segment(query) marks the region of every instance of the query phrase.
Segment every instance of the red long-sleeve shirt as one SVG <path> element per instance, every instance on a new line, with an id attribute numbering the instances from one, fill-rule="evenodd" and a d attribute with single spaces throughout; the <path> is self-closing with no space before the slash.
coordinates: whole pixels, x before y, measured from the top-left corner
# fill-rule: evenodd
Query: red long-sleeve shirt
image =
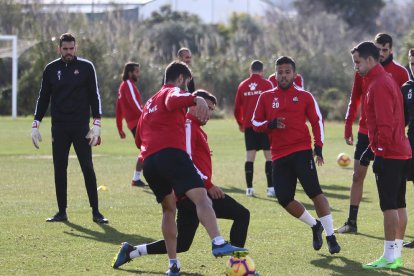
<path id="1" fill-rule="evenodd" d="M 122 119 L 125 118 L 127 125 L 127 127 L 131 130 L 136 127 L 140 116 L 142 112 L 142 102 L 140 94 L 137 88 L 134 84 L 133 78 L 128 80 L 121 82 L 118 92 L 118 97 L 116 103 L 116 123 L 118 130 L 122 131 Z"/>
<path id="2" fill-rule="evenodd" d="M 195 96 L 178 88 L 170 84 L 165 84 L 158 92 L 147 101 L 145 105 L 137 126 L 137 133 L 135 137 L 136 146 L 141 149 L 141 154 L 144 161 L 147 156 L 166 148 L 174 148 L 186 151 L 185 130 L 185 122 L 186 108 L 195 104 L 194 101 Z"/>
<path id="3" fill-rule="evenodd" d="M 260 94 L 265 91 L 272 89 L 273 87 L 270 81 L 267 80 L 258 74 L 252 74 L 250 77 L 241 82 L 238 88 L 237 93 L 235 98 L 234 111 L 234 115 L 238 125 L 244 128 L 252 127 L 251 119 L 258 99 Z"/>
<path id="4" fill-rule="evenodd" d="M 211 180 L 212 176 L 212 170 L 211 151 L 208 144 L 208 137 L 206 133 L 202 130 L 199 120 L 190 114 L 187 114 L 186 117 L 185 130 L 186 128 L 186 146 L 187 152 L 192 160 L 195 166 L 197 171 L 204 182 L 205 187 L 209 189 L 214 186 Z"/>
<path id="5" fill-rule="evenodd" d="M 253 128 L 255 131 L 268 133 L 271 146 L 272 161 L 298 151 L 312 149 L 310 133 L 305 121 L 308 119 L 311 125 L 314 139 L 314 144 L 323 147 L 324 133 L 323 118 L 316 101 L 310 92 L 299 89 L 293 85 L 286 90 L 281 89 L 277 87 L 260 95 L 257 105 L 253 115 Z M 284 128 L 270 130 L 267 126 L 270 121 L 279 117 L 285 118 L 283 122 L 286 127 Z"/>
<path id="6" fill-rule="evenodd" d="M 299 88 L 304 89 L 304 80 L 302 76 L 298 72 L 294 80 L 294 84 L 299 87 Z M 273 87 L 277 87 L 277 81 L 275 73 L 272 73 L 268 78 L 268 79 L 273 85 Z"/>
<path id="7" fill-rule="evenodd" d="M 357 114 L 360 103 L 361 103 L 361 110 L 359 122 L 359 127 L 358 132 L 364 134 L 368 134 L 368 130 L 366 125 L 365 106 L 366 89 L 363 76 L 362 78 L 358 73 L 355 73 L 354 82 L 352 89 L 349 103 L 347 112 L 345 118 L 345 137 L 350 137 L 352 132 L 352 126 Z M 386 72 L 390 73 L 393 78 L 397 83 L 400 88 L 409 78 L 407 70 L 402 66 L 397 63 L 392 59 L 388 64 L 384 65 L 384 68 Z"/>
<path id="8" fill-rule="evenodd" d="M 405 127 L 403 99 L 399 86 L 380 64 L 378 64 L 370 70 L 365 77 L 367 82 L 366 111 L 366 119 L 370 146 L 376 156 L 381 156 L 390 159 L 408 159 L 412 157 L 411 147 L 407 138 L 404 133 Z"/>

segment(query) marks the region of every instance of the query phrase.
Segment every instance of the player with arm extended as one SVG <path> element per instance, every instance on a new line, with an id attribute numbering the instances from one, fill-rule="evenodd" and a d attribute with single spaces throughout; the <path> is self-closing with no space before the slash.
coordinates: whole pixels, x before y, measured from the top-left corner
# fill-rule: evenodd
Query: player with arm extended
<path id="1" fill-rule="evenodd" d="M 59 211 L 53 216 L 46 220 L 49 222 L 67 221 L 67 170 L 69 153 L 72 143 L 81 167 L 92 212 L 93 221 L 100 223 L 108 223 L 107 219 L 99 212 L 96 178 L 92 160 L 92 146 L 100 145 L 101 109 L 101 101 L 95 68 L 91 61 L 76 56 L 76 41 L 74 36 L 68 32 L 60 36 L 59 43 L 59 50 L 61 57 L 48 64 L 44 70 L 39 97 L 36 105 L 32 127 L 32 142 L 37 149 L 42 137 L 38 129 L 51 101 L 52 139 L 52 147 L 56 194 Z M 90 112 L 93 117 L 93 124 L 91 130 L 89 128 Z"/>
<path id="2" fill-rule="evenodd" d="M 126 136 L 123 130 L 122 121 L 125 118 L 127 125 L 135 138 L 137 124 L 143 108 L 141 97 L 139 91 L 134 83 L 138 81 L 140 74 L 140 63 L 130 62 L 125 64 L 122 77 L 122 82 L 119 87 L 117 100 L 116 103 L 116 123 L 119 135 L 124 140 Z M 131 186 L 142 187 L 146 185 L 141 179 L 142 166 L 143 166 L 141 159 L 137 158 L 135 170 L 132 180 Z"/>
<path id="3" fill-rule="evenodd" d="M 350 200 L 349 215 L 347 220 L 343 225 L 334 231 L 338 233 L 357 233 L 357 218 L 360 203 L 362 199 L 363 189 L 363 185 L 369 164 L 373 157 L 369 152 L 363 155 L 368 146 L 368 132 L 366 124 L 365 106 L 366 88 L 365 79 L 356 71 L 355 77 L 347 112 L 345 118 L 345 127 L 344 136 L 346 144 L 353 146 L 354 140 L 352 130 L 352 126 L 357 114 L 359 106 L 361 106 L 360 118 L 354 157 L 354 170 L 350 192 Z M 400 88 L 408 79 L 408 73 L 404 67 L 395 62 L 393 58 L 392 38 L 389 34 L 379 33 L 374 38 L 375 45 L 380 49 L 380 53 L 379 62 L 384 68 L 386 72 L 389 72 Z"/>
<path id="4" fill-rule="evenodd" d="M 177 228 L 175 219 L 176 209 L 176 203 L 175 196 L 179 198 L 185 196 L 195 204 L 197 216 L 212 240 L 212 255 L 219 256 L 248 253 L 246 249 L 233 246 L 224 240 L 219 231 L 214 211 L 203 182 L 186 151 L 185 122 L 186 108 L 195 105 L 195 112 L 197 119 L 201 122 L 206 122 L 209 115 L 208 106 L 204 98 L 186 92 L 187 85 L 193 75 L 185 63 L 179 62 L 172 62 L 167 66 L 165 74 L 167 83 L 158 92 L 147 101 L 137 127 L 136 144 L 141 150 L 141 154 L 144 162 L 143 167 L 144 175 L 157 200 L 162 206 L 163 215 L 162 222 L 162 231 L 169 260 L 169 268 L 168 275 L 178 275 L 180 269 L 176 254 L 177 246 Z M 112 266 L 116 268 L 127 261 L 128 245 L 124 243 L 114 259 Z"/>
<path id="5" fill-rule="evenodd" d="M 272 84 L 267 80 L 263 78 L 263 63 L 258 60 L 253 60 L 249 69 L 250 77 L 246 79 L 239 84 L 235 99 L 234 110 L 234 115 L 241 132 L 244 132 L 246 152 L 245 170 L 246 186 L 247 184 L 246 193 L 247 196 L 254 196 L 255 194 L 253 187 L 254 163 L 257 151 L 262 149 L 266 160 L 265 167 L 265 172 L 267 180 L 267 196 L 271 197 L 275 197 L 275 191 L 272 185 L 271 174 L 271 160 L 269 140 L 267 134 L 255 132 L 252 126 L 251 118 L 259 96 L 263 92 L 272 89 Z"/>
<path id="6" fill-rule="evenodd" d="M 191 106 L 186 116 L 186 138 L 187 152 L 190 156 L 198 172 L 203 180 L 209 196 L 212 201 L 212 205 L 217 218 L 234 220 L 230 232 L 230 243 L 239 247 L 244 247 L 246 239 L 250 217 L 249 211 L 231 197 L 227 195 L 218 187 L 213 184 L 211 179 L 212 173 L 211 152 L 207 140 L 207 135 L 200 127 L 208 122 L 201 122 L 196 116 L 195 106 Z M 187 198 L 177 198 L 177 253 L 188 251 L 193 241 L 199 222 L 196 211 L 196 207 L 192 201 Z M 129 261 L 133 259 L 144 255 L 163 254 L 167 253 L 164 239 L 147 244 L 142 244 L 135 246 L 127 245 L 128 251 L 126 260 Z M 198 90 L 192 94 L 205 98 L 211 113 L 214 111 L 217 101 L 215 97 L 207 91 L 202 90 Z"/>
<path id="7" fill-rule="evenodd" d="M 295 75 L 295 63 L 293 59 L 283 55 L 276 60 L 276 75 L 278 82 L 277 87 L 260 95 L 252 120 L 255 131 L 268 133 L 271 145 L 273 181 L 278 202 L 286 211 L 311 227 L 313 235 L 313 248 L 319 251 L 323 244 L 322 233 L 324 228 L 329 251 L 332 254 L 339 253 L 341 249 L 334 234 L 333 221 L 329 204 L 321 189 L 313 157 L 316 156 L 316 163 L 321 166 L 324 162 L 322 152 L 324 138 L 323 119 L 316 101 L 310 92 L 297 88 L 293 83 Z M 313 202 L 317 214 L 320 220 L 315 219 L 305 208 L 302 204 L 294 198 L 297 180 L 299 180 L 306 194 Z M 314 140 L 314 152 L 312 152 L 311 137 L 306 123 L 307 119 L 311 124 Z"/>

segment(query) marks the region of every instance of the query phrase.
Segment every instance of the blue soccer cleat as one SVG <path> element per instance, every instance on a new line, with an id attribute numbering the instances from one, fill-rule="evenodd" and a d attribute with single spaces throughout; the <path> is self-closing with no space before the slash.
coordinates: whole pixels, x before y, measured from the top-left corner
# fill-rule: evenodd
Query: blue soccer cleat
<path id="1" fill-rule="evenodd" d="M 116 269 L 117 268 L 126 263 L 131 261 L 131 259 L 129 255 L 129 253 L 136 249 L 135 248 L 126 242 L 123 242 L 119 251 L 115 257 L 114 258 L 112 263 L 112 267 Z"/>
<path id="2" fill-rule="evenodd" d="M 216 257 L 229 256 L 233 256 L 238 258 L 246 256 L 248 254 L 248 250 L 249 249 L 236 247 L 227 242 L 223 243 L 225 244 L 218 245 L 212 244 L 212 254 Z"/>
<path id="3" fill-rule="evenodd" d="M 171 276 L 179 276 L 180 268 L 178 267 L 176 263 L 175 263 L 166 271 L 166 275 Z"/>

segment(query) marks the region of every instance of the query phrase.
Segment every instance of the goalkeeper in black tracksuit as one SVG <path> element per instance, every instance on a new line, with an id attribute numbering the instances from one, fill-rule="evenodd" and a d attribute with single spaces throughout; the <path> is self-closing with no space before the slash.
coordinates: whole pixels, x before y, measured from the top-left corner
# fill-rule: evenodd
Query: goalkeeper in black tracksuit
<path id="1" fill-rule="evenodd" d="M 83 174 L 94 221 L 100 223 L 107 223 L 108 221 L 99 211 L 96 178 L 93 166 L 91 146 L 100 145 L 101 103 L 95 68 L 90 61 L 75 56 L 76 48 L 76 40 L 69 32 L 61 35 L 59 43 L 60 58 L 49 63 L 44 70 L 39 97 L 37 101 L 32 128 L 32 142 L 37 149 L 41 138 L 39 130 L 40 123 L 46 112 L 51 101 L 52 139 L 52 146 L 56 194 L 59 211 L 52 217 L 47 219 L 48 222 L 63 221 L 67 220 L 66 210 L 67 206 L 67 175 L 68 157 L 70 148 L 73 143 Z M 90 112 L 93 116 L 93 127 L 89 129 Z"/>

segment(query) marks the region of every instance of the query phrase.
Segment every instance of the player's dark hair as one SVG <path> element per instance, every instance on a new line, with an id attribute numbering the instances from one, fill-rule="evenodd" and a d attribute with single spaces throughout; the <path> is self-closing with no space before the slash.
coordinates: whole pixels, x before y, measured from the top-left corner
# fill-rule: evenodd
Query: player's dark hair
<path id="1" fill-rule="evenodd" d="M 283 64 L 291 64 L 294 72 L 296 71 L 296 65 L 294 59 L 288 56 L 282 56 L 278 58 L 275 62 L 275 67 L 276 67 Z"/>
<path id="2" fill-rule="evenodd" d="M 123 81 L 125 81 L 129 79 L 129 72 L 133 72 L 137 66 L 139 69 L 140 65 L 141 64 L 133 62 L 129 62 L 125 64 L 123 73 L 122 78 Z"/>
<path id="3" fill-rule="evenodd" d="M 385 46 L 388 42 L 390 46 L 391 49 L 393 45 L 392 37 L 390 35 L 383 33 L 379 33 L 375 36 L 374 41 L 374 42 L 383 45 L 381 46 Z"/>
<path id="4" fill-rule="evenodd" d="M 263 70 L 263 63 L 259 60 L 256 60 L 252 61 L 252 62 L 250 66 L 251 71 L 254 72 L 262 72 Z"/>
<path id="5" fill-rule="evenodd" d="M 181 74 L 186 78 L 191 78 L 192 76 L 191 71 L 187 65 L 185 63 L 177 61 L 175 61 L 170 63 L 167 67 L 165 71 L 165 83 L 172 82 L 176 81 Z"/>
<path id="6" fill-rule="evenodd" d="M 176 56 L 178 57 L 182 57 L 183 53 L 187 51 L 187 52 L 191 53 L 190 49 L 185 47 L 181 47 L 183 48 L 180 48 L 177 52 Z"/>
<path id="7" fill-rule="evenodd" d="M 205 90 L 201 89 L 199 89 L 194 92 L 193 91 L 193 95 L 202 97 L 203 98 L 207 100 L 209 100 L 215 105 L 217 105 L 217 100 L 215 96 L 209 92 Z"/>
<path id="8" fill-rule="evenodd" d="M 409 50 L 408 54 L 409 56 L 410 57 L 414 56 L 414 48 L 412 48 L 410 49 Z"/>
<path id="9" fill-rule="evenodd" d="M 351 50 L 351 54 L 353 54 L 356 52 L 358 52 L 360 57 L 366 59 L 370 56 L 374 58 L 375 61 L 378 61 L 379 59 L 380 54 L 379 50 L 375 45 L 373 42 L 367 41 L 365 41 L 360 43 Z"/>
<path id="10" fill-rule="evenodd" d="M 59 39 L 59 45 L 61 48 L 63 40 L 64 41 L 67 42 L 71 42 L 73 41 L 76 45 L 76 40 L 74 36 L 70 33 L 65 33 L 61 35 Z"/>

